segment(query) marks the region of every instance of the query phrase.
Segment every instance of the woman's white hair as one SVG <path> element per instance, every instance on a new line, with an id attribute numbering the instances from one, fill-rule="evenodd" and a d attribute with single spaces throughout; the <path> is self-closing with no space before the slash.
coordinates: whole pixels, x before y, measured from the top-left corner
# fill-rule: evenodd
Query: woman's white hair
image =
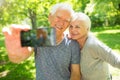
<path id="1" fill-rule="evenodd" d="M 86 28 L 87 27 L 90 31 L 91 25 L 91 21 L 89 17 L 85 14 L 81 12 L 77 12 L 73 14 L 75 15 L 72 17 L 72 21 L 79 20 L 84 22 Z"/>
<path id="2" fill-rule="evenodd" d="M 50 12 L 52 16 L 53 15 L 57 12 L 56 11 L 60 9 L 61 10 L 66 10 L 70 12 L 71 16 L 72 16 L 74 12 L 70 4 L 66 3 L 58 3 L 53 6 L 52 7 Z"/>

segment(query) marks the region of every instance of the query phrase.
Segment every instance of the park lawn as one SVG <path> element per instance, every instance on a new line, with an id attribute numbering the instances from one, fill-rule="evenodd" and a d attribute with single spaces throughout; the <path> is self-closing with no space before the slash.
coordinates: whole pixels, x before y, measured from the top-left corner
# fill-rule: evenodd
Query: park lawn
<path id="1" fill-rule="evenodd" d="M 93 34 L 100 40 L 104 43 L 115 51 L 119 53 L 120 53 L 120 26 L 116 26 L 118 27 L 105 27 L 92 29 Z"/>
<path id="2" fill-rule="evenodd" d="M 8 58 L 4 43 L 4 37 L 2 33 L 0 33 L 0 80 L 35 80 L 35 66 L 34 59 L 34 55 L 33 55 L 25 61 L 20 63 L 21 64 L 17 64 L 11 63 L 8 59 Z"/>
<path id="3" fill-rule="evenodd" d="M 25 61 L 19 64 L 15 64 L 10 62 L 8 59 L 7 53 L 5 48 L 4 41 L 4 37 L 2 33 L 1 32 L 0 30 L 0 80 L 35 80 L 35 67 L 34 58 L 34 54 L 29 58 Z M 118 27 L 104 27 L 100 28 L 102 27 L 98 28 L 99 27 L 92 29 L 93 34 L 97 37 L 107 45 L 112 48 L 112 49 L 120 54 L 120 26 L 116 26 Z M 110 70 L 112 75 L 113 75 L 113 80 L 120 80 L 120 70 L 117 69 L 110 66 Z"/>

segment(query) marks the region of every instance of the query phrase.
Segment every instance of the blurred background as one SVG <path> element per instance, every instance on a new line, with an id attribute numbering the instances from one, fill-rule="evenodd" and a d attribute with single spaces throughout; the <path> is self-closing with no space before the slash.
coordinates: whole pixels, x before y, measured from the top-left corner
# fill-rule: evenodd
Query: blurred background
<path id="1" fill-rule="evenodd" d="M 92 30 L 93 34 L 97 37 L 107 45 L 112 48 L 112 49 L 120 54 L 120 0 L 0 0 L 0 80 L 35 80 L 35 72 L 34 53 L 31 57 L 24 61 L 19 64 L 15 64 L 10 62 L 8 59 L 7 52 L 5 47 L 4 40 L 5 39 L 2 33 L 2 28 L 5 27 L 6 27 L 12 24 L 19 24 L 28 25 L 34 28 L 41 26 L 49 26 L 48 18 L 49 12 L 52 6 L 57 3 L 62 2 L 66 2 L 70 4 L 72 4 L 71 5 L 75 11 L 79 11 L 83 12 L 88 15 L 91 19 L 92 23 Z M 120 69 L 115 68 L 111 66 L 110 67 L 110 71 L 113 77 L 113 80 L 120 80 Z"/>

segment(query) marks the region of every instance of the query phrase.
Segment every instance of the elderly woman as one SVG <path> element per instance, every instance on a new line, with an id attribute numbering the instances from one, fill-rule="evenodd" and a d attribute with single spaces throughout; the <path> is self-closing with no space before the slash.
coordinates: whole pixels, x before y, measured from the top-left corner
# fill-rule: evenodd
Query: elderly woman
<path id="1" fill-rule="evenodd" d="M 108 63 L 115 67 L 120 68 L 120 56 L 114 52 L 107 46 L 105 45 L 101 42 L 91 35 L 90 36 L 90 32 L 91 22 L 89 17 L 83 13 L 75 13 L 75 14 L 70 25 L 69 30 L 71 38 L 78 41 L 80 46 L 81 52 L 81 61 L 80 59 L 81 72 L 83 80 L 111 80 L 111 78 L 108 68 L 108 64 L 106 63 Z"/>

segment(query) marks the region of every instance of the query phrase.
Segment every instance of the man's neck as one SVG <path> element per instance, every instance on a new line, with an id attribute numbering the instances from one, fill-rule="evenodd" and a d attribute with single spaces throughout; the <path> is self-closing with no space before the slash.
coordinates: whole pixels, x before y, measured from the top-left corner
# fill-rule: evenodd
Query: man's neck
<path id="1" fill-rule="evenodd" d="M 56 41 L 57 45 L 61 43 L 64 37 L 64 35 L 61 35 L 56 37 Z"/>

